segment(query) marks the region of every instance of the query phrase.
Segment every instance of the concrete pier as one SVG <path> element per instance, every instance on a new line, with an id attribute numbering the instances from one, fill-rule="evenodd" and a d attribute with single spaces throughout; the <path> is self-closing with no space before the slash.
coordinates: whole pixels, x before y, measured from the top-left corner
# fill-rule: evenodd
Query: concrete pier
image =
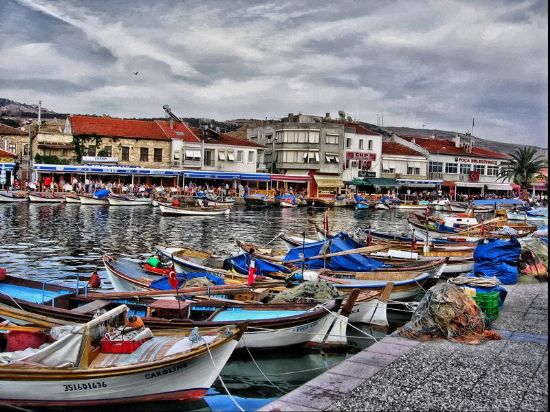
<path id="1" fill-rule="evenodd" d="M 389 336 L 346 360 L 302 386 L 260 409 L 262 411 L 354 411 L 385 411 L 389 410 L 410 411 L 430 410 L 499 411 L 521 410 L 530 411 L 548 411 L 548 283 L 519 283 L 505 288 L 509 293 L 499 317 L 491 326 L 502 334 L 503 340 L 485 342 L 479 345 L 453 343 L 445 340 L 424 342 L 419 342 L 395 336 Z"/>

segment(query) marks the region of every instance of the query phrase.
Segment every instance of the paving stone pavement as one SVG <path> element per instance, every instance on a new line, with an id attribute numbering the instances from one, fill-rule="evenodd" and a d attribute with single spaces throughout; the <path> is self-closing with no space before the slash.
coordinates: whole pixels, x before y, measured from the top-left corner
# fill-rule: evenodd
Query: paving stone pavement
<path id="1" fill-rule="evenodd" d="M 272 403 L 262 407 L 259 411 L 305 411 L 309 410 L 352 411 L 380 411 L 397 410 L 401 412 L 414 411 L 548 411 L 548 283 L 519 283 L 505 288 L 509 291 L 504 307 L 492 327 L 501 332 L 503 339 L 498 341 L 490 341 L 477 345 L 460 344 L 442 340 L 421 343 L 396 336 L 387 337 L 339 364 L 330 370 Z"/>

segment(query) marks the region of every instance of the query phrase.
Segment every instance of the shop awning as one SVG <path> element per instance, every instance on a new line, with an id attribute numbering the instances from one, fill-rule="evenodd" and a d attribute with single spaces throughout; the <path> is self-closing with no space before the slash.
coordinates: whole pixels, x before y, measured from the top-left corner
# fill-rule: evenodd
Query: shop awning
<path id="1" fill-rule="evenodd" d="M 512 184 L 507 183 L 490 183 L 486 184 L 488 190 L 491 190 L 512 191 L 513 189 L 511 185 Z"/>
<path id="2" fill-rule="evenodd" d="M 318 187 L 329 187 L 333 188 L 338 187 L 344 187 L 344 183 L 340 176 L 322 175 L 314 175 L 313 177 Z"/>
<path id="3" fill-rule="evenodd" d="M 33 168 L 34 171 L 45 173 L 80 173 L 121 175 L 132 175 L 155 176 L 166 176 L 175 177 L 182 173 L 182 170 L 166 169 L 155 169 L 135 167 L 110 166 L 88 165 L 59 165 L 37 164 Z"/>
<path id="4" fill-rule="evenodd" d="M 363 179 L 361 178 L 354 178 L 352 181 L 348 182 L 347 183 L 347 184 L 357 186 L 366 186 L 370 184 Z"/>
<path id="5" fill-rule="evenodd" d="M 296 183 L 307 183 L 311 181 L 311 177 L 309 175 L 309 170 L 292 170 L 288 170 L 285 175 L 279 174 L 271 174 L 271 180 L 274 181 L 295 182 Z"/>
<path id="6" fill-rule="evenodd" d="M 397 182 L 399 186 L 408 187 L 421 187 L 434 188 L 439 185 L 441 185 L 443 181 L 441 180 L 431 180 L 417 179 L 419 180 L 413 179 L 396 179 Z"/>
<path id="7" fill-rule="evenodd" d="M 460 182 L 459 181 L 455 182 L 455 184 L 456 187 L 464 187 L 479 188 L 483 188 L 485 184 L 480 182 Z"/>
<path id="8" fill-rule="evenodd" d="M 395 179 L 387 178 L 365 178 L 366 184 L 369 185 L 380 187 L 399 187 L 399 183 Z"/>
<path id="9" fill-rule="evenodd" d="M 270 181 L 271 179 L 271 175 L 266 173 L 242 173 L 240 174 L 240 178 L 241 180 L 260 181 Z"/>
<path id="10" fill-rule="evenodd" d="M 443 182 L 442 180 L 441 186 L 446 187 L 451 187 L 451 188 L 455 186 L 455 181 L 449 180 L 444 180 Z"/>

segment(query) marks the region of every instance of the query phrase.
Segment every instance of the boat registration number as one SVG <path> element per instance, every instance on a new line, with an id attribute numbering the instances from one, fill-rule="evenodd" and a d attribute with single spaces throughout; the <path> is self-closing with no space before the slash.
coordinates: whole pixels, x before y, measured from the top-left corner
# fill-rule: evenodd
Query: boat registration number
<path id="1" fill-rule="evenodd" d="M 99 382 L 84 383 L 68 384 L 63 384 L 64 391 L 67 392 L 98 389 L 107 388 L 107 385 L 108 386 L 106 382 L 101 381 Z"/>

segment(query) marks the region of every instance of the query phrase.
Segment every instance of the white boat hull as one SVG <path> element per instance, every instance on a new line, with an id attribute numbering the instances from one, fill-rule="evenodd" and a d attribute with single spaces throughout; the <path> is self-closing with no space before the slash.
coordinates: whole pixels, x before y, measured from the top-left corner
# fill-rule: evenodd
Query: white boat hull
<path id="1" fill-rule="evenodd" d="M 65 197 L 44 197 L 36 195 L 30 194 L 27 196 L 29 197 L 29 201 L 35 203 L 61 203 L 65 201 Z"/>
<path id="2" fill-rule="evenodd" d="M 219 373 L 238 343 L 234 340 L 211 350 L 213 361 L 208 352 L 193 358 L 186 358 L 166 366 L 144 368 L 114 373 L 106 369 L 89 369 L 72 378 L 60 378 L 48 380 L 39 380 L 38 374 L 34 380 L 0 380 L 0 398 L 4 403 L 16 406 L 64 406 L 95 405 L 134 402 L 177 400 L 202 398 L 217 378 Z"/>
<path id="3" fill-rule="evenodd" d="M 80 203 L 83 205 L 109 205 L 109 201 L 106 199 L 101 199 L 85 196 L 80 196 Z"/>
<path id="4" fill-rule="evenodd" d="M 16 197 L 9 195 L 3 194 L 5 193 L 0 193 L 0 203 L 16 203 L 29 201 L 27 197 Z"/>
<path id="5" fill-rule="evenodd" d="M 389 324 L 387 318 L 387 302 L 382 302 L 378 299 L 373 299 L 363 302 L 359 302 L 355 304 L 349 317 L 349 321 L 353 323 L 362 323 L 380 326 L 388 326 Z"/>
<path id="6" fill-rule="evenodd" d="M 162 214 L 180 215 L 197 216 L 206 216 L 227 215 L 230 213 L 230 209 L 228 208 L 216 210 L 214 209 L 210 210 L 206 207 L 202 209 L 196 208 L 178 208 L 164 205 L 160 204 L 159 207 Z"/>
<path id="7" fill-rule="evenodd" d="M 289 208 L 291 208 L 298 207 L 298 204 L 288 203 L 290 202 L 285 202 L 281 201 L 280 203 L 280 207 Z"/>
<path id="8" fill-rule="evenodd" d="M 76 204 L 80 204 L 80 198 L 78 197 L 70 197 L 69 196 L 65 197 L 65 203 Z"/>
<path id="9" fill-rule="evenodd" d="M 532 221 L 543 222 L 548 220 L 548 216 L 530 216 L 524 213 L 521 213 L 507 212 L 507 216 L 508 220 L 525 221 Z"/>
<path id="10" fill-rule="evenodd" d="M 107 200 L 108 200 L 110 206 L 147 206 L 151 205 L 152 201 L 150 198 L 145 198 L 125 199 L 121 199 L 109 197 Z"/>
<path id="11" fill-rule="evenodd" d="M 394 208 L 401 210 L 425 210 L 428 205 L 404 205 L 396 204 L 395 203 Z"/>
<path id="12" fill-rule="evenodd" d="M 387 205 L 382 203 L 377 203 L 374 205 L 374 209 L 379 210 L 388 210 L 391 208 Z"/>

